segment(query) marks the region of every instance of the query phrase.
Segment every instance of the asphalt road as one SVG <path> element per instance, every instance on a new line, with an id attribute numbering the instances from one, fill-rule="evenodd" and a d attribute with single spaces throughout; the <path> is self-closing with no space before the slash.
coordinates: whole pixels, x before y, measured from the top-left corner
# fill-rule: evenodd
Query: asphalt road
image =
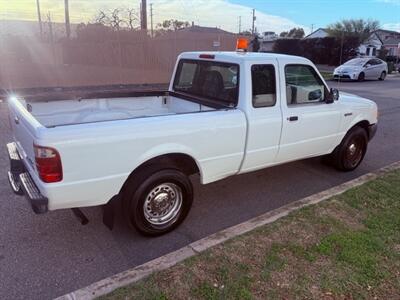
<path id="1" fill-rule="evenodd" d="M 379 130 L 375 138 L 371 143 L 364 161 L 358 169 L 351 173 L 341 173 L 321 163 L 319 158 L 301 161 L 231 178 L 205 186 L 195 185 L 195 201 L 191 212 L 182 226 L 170 234 L 157 238 L 145 238 L 130 230 L 119 217 L 114 231 L 110 231 L 101 224 L 101 209 L 97 208 L 84 209 L 90 220 L 88 225 L 82 227 L 69 210 L 52 212 L 41 216 L 34 215 L 25 199 L 13 194 L 8 185 L 6 174 L 8 167 L 5 144 L 11 140 L 5 103 L 0 103 L 0 204 L 0 299 L 49 299 L 69 292 L 116 273 L 138 265 L 186 245 L 191 242 L 220 230 L 239 223 L 288 203 L 334 186 L 391 163 L 400 160 L 400 78 L 389 77 L 385 82 L 340 83 L 339 89 L 375 100 L 380 108 Z"/>

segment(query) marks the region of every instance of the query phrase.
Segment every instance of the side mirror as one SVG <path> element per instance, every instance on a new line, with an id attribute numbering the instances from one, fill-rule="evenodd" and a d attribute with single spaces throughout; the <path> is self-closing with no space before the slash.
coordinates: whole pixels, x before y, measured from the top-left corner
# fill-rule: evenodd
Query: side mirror
<path id="1" fill-rule="evenodd" d="M 371 64 L 366 64 L 365 63 L 364 68 L 367 68 L 371 66 Z"/>
<path id="2" fill-rule="evenodd" d="M 338 101 L 339 99 L 339 91 L 336 89 L 331 88 L 330 91 L 330 92 L 327 98 L 326 99 L 326 103 L 329 104 L 333 103 L 334 101 Z"/>

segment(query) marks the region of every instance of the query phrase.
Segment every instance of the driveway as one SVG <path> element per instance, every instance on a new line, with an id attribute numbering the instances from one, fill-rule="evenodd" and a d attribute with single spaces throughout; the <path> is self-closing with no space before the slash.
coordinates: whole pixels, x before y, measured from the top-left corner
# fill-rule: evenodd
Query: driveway
<path id="1" fill-rule="evenodd" d="M 186 245 L 191 242 L 225 228 L 239 223 L 291 202 L 329 188 L 396 161 L 400 160 L 400 78 L 390 77 L 384 82 L 354 82 L 331 83 L 332 87 L 373 99 L 378 103 L 380 110 L 379 131 L 371 143 L 363 164 L 356 171 L 349 173 L 341 173 L 321 163 L 319 158 L 305 160 L 231 178 L 205 186 L 195 185 L 195 199 L 193 208 L 184 224 L 172 233 L 158 238 L 145 238 L 130 230 L 119 217 L 114 231 L 110 231 L 103 226 L 101 220 L 101 209 L 97 208 L 84 209 L 91 222 L 87 225 L 82 227 L 69 210 L 53 212 L 38 216 L 33 213 L 24 199 L 11 193 L 6 176 L 8 164 L 5 147 L 6 142 L 11 140 L 5 103 L 0 103 L 0 212 L 0 299 L 49 299 L 85 286 L 95 281 L 138 265 Z"/>

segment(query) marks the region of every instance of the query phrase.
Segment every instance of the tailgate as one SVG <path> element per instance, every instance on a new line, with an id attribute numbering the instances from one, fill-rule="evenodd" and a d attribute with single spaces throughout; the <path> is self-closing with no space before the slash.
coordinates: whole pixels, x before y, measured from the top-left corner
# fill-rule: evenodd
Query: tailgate
<path id="1" fill-rule="evenodd" d="M 28 112 L 26 108 L 25 101 L 12 97 L 9 101 L 9 110 L 10 122 L 13 136 L 15 141 L 17 145 L 18 150 L 21 157 L 25 162 L 29 163 L 30 167 L 34 169 L 34 155 L 33 144 L 37 135 L 39 128 L 42 127 L 34 117 Z"/>

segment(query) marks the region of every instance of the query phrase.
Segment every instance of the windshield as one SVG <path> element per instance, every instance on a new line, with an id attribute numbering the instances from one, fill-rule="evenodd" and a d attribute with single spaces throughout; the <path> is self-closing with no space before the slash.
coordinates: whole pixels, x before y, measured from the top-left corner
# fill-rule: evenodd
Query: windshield
<path id="1" fill-rule="evenodd" d="M 239 66 L 235 64 L 210 61 L 192 60 L 183 59 L 179 63 L 174 82 L 174 91 L 178 92 L 182 92 L 211 100 L 215 100 L 224 105 L 236 106 L 238 99 Z"/>
<path id="2" fill-rule="evenodd" d="M 346 62 L 344 65 L 359 66 L 360 66 L 364 65 L 367 61 L 368 60 L 364 59 L 356 58 L 358 59 L 353 59 Z"/>

